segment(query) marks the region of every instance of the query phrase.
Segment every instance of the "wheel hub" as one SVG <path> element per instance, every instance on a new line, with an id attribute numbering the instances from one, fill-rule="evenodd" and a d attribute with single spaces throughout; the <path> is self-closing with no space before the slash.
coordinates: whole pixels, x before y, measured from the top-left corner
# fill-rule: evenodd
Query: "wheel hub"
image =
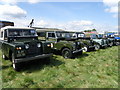
<path id="1" fill-rule="evenodd" d="M 83 50 L 83 52 L 87 52 L 88 48 L 87 50 L 87 47 L 84 47 Z"/>

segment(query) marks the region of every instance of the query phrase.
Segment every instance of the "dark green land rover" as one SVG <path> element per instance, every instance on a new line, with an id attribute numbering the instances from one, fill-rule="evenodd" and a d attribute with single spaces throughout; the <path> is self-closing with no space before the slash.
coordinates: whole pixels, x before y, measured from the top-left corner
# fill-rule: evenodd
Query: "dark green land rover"
<path id="1" fill-rule="evenodd" d="M 51 57 L 52 56 L 51 49 L 51 43 L 47 42 L 40 42 L 42 41 L 38 40 L 38 37 L 35 29 L 26 27 L 24 28 L 5 26 L 7 27 L 1 28 L 0 35 L 0 47 L 2 51 L 2 58 L 7 59 L 5 60 L 10 59 L 12 61 L 13 67 L 16 71 L 19 70 L 20 70 L 21 66 L 20 68 L 20 63 L 23 62 L 24 62 L 37 59 L 46 58 Z M 49 60 L 47 59 L 46 59 L 44 60 Z"/>
<path id="2" fill-rule="evenodd" d="M 53 43 L 52 48 L 53 53 L 57 54 L 56 53 L 56 52 L 61 54 L 64 58 L 71 58 L 75 56 L 73 55 L 82 54 L 83 48 L 83 43 L 76 40 L 77 39 L 72 39 L 69 33 L 70 32 L 62 31 L 64 30 L 54 29 L 46 29 L 48 28 L 44 29 L 40 28 L 36 28 L 36 30 L 40 39 L 42 39 L 46 41 L 49 41 Z"/>
<path id="3" fill-rule="evenodd" d="M 71 32 L 73 38 L 78 38 L 76 39 L 84 43 L 84 50 L 83 51 L 85 52 L 93 50 L 99 50 L 100 48 L 98 45 L 100 44 L 94 41 L 89 37 L 85 37 L 87 36 L 82 32 Z"/>

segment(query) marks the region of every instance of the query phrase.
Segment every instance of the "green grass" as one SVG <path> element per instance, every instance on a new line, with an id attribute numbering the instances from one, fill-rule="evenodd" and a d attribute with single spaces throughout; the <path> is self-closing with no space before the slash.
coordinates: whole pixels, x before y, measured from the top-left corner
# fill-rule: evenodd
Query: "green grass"
<path id="1" fill-rule="evenodd" d="M 78 57 L 74 59 L 65 59 L 61 56 L 57 55 L 54 55 L 53 60 L 51 60 L 50 64 L 45 64 L 42 62 L 41 64 L 41 61 L 34 62 L 30 62 L 23 65 L 22 64 L 23 69 L 19 72 L 14 71 L 9 60 L 2 60 L 2 81 L 3 88 L 46 88 L 118 88 L 118 47 L 116 46 L 105 49 L 102 49 L 98 51 L 89 52 L 85 53 L 81 56 Z M 0 51 L 0 55 L 1 57 L 1 52 Z"/>

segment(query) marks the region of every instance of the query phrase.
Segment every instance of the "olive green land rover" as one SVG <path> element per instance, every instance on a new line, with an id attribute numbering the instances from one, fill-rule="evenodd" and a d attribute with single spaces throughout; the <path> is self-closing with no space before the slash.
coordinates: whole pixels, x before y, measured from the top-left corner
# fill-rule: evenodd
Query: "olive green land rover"
<path id="1" fill-rule="evenodd" d="M 7 60 L 8 60 L 8 59 L 12 61 L 13 67 L 16 71 L 20 70 L 21 66 L 20 68 L 20 63 L 23 62 L 44 58 L 44 60 L 49 60 L 45 58 L 48 58 L 52 56 L 51 49 L 51 43 L 47 42 L 41 42 L 41 40 L 38 40 L 38 37 L 35 29 L 33 28 L 23 27 L 25 28 L 19 27 L 21 28 L 17 27 L 7 26 L 2 28 L 1 27 L 0 34 L 0 46 L 2 53 L 2 58 L 3 58 Z"/>
<path id="2" fill-rule="evenodd" d="M 56 54 L 56 52 L 61 54 L 64 58 L 71 58 L 78 54 L 82 54 L 83 50 L 83 43 L 78 41 L 75 39 L 71 38 L 70 34 L 68 34 L 70 33 L 59 29 L 42 28 L 36 28 L 36 30 L 40 39 L 42 39 L 46 41 L 49 41 L 53 43 L 52 48 L 53 53 Z"/>
<path id="3" fill-rule="evenodd" d="M 71 32 L 73 38 L 78 38 L 76 39 L 84 43 L 84 50 L 83 51 L 85 52 L 95 50 L 99 50 L 100 48 L 98 45 L 100 44 L 94 41 L 89 37 L 85 37 L 87 36 L 82 32 Z"/>

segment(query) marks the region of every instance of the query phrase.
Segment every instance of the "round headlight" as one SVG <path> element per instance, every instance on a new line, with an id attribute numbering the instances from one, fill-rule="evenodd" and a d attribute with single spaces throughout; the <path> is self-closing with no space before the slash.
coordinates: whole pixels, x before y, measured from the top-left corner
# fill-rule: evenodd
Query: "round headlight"
<path id="1" fill-rule="evenodd" d="M 26 44 L 25 47 L 27 50 L 29 48 L 29 44 Z"/>
<path id="2" fill-rule="evenodd" d="M 19 50 L 23 49 L 20 47 L 15 48 L 18 50 Z"/>
<path id="3" fill-rule="evenodd" d="M 38 48 L 42 46 L 41 45 L 39 42 L 37 45 Z"/>

